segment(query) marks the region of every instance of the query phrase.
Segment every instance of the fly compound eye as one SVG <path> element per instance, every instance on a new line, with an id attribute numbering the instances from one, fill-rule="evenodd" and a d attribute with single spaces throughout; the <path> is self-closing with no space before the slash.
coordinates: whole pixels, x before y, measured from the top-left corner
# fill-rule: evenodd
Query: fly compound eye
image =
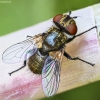
<path id="1" fill-rule="evenodd" d="M 53 18 L 53 21 L 58 28 L 60 28 L 60 30 L 65 32 L 70 35 L 75 35 L 77 32 L 77 27 L 75 21 L 68 15 L 59 14 L 57 15 Z"/>
<path id="2" fill-rule="evenodd" d="M 63 14 L 60 14 L 56 15 L 53 19 L 54 24 L 55 23 L 59 23 L 59 22 L 62 18 Z"/>
<path id="3" fill-rule="evenodd" d="M 69 24 L 66 28 L 66 29 L 70 34 L 71 35 L 75 35 L 77 32 L 77 28 L 76 24 Z"/>

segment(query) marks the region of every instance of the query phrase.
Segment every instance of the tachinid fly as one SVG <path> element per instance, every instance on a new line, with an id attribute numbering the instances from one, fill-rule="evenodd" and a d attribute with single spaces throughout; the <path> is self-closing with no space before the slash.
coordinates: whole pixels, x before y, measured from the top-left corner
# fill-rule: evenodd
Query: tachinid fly
<path id="1" fill-rule="evenodd" d="M 94 28 L 96 28 L 96 26 L 95 26 L 88 30 L 77 35 L 76 36 L 77 30 L 77 28 L 76 23 L 74 19 L 78 17 L 77 16 L 73 17 L 70 17 L 71 12 L 68 13 L 70 14 L 60 14 L 56 15 L 53 19 L 53 23 L 56 25 L 50 28 L 45 32 L 44 33 L 33 36 L 29 36 L 29 38 L 24 41 L 21 42 L 14 45 L 13 45 L 5 50 L 2 56 L 3 61 L 6 63 L 14 63 L 18 62 L 23 61 L 23 66 L 22 66 L 18 69 L 8 74 L 11 74 L 25 67 L 27 63 L 27 59 L 29 68 L 33 73 L 38 74 L 42 74 L 42 82 L 43 90 L 46 96 L 50 96 L 54 95 L 57 91 L 59 86 L 60 78 L 60 74 L 62 58 L 63 55 L 67 58 L 71 60 L 79 60 L 91 65 L 92 66 L 94 66 L 94 64 L 88 62 L 77 57 L 72 58 L 68 53 L 64 51 L 65 44 L 70 42 L 77 37 L 93 29 Z"/>

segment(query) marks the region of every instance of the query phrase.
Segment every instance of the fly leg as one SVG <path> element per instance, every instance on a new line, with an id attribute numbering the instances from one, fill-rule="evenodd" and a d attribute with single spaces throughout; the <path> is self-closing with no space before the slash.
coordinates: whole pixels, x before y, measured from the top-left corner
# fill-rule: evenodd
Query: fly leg
<path id="1" fill-rule="evenodd" d="M 67 39 L 66 43 L 68 43 L 77 37 L 80 36 L 85 33 L 95 28 L 97 28 L 97 26 L 95 26 L 79 34 L 74 36 L 71 38 Z"/>
<path id="2" fill-rule="evenodd" d="M 28 37 L 32 38 L 32 36 L 27 35 L 26 38 L 30 38 Z"/>
<path id="3" fill-rule="evenodd" d="M 95 26 L 91 28 L 75 36 L 76 37 L 77 37 L 91 30 L 95 28 L 97 28 L 97 26 Z"/>
<path id="4" fill-rule="evenodd" d="M 14 73 L 20 70 L 25 67 L 27 62 L 27 57 L 29 53 L 30 55 L 30 56 L 34 54 L 35 53 L 37 49 L 35 48 L 36 49 L 32 49 L 30 50 L 26 53 L 24 63 L 23 61 L 23 66 L 14 71 L 13 71 L 7 74 L 11 75 L 10 76 Z"/>
<path id="5" fill-rule="evenodd" d="M 94 64 L 93 64 L 84 60 L 83 60 L 78 57 L 73 57 L 73 58 L 66 52 L 64 52 L 64 56 L 69 59 L 72 60 L 79 60 L 88 64 L 92 66 L 96 65 Z"/>
<path id="6" fill-rule="evenodd" d="M 16 70 L 9 73 L 8 73 L 10 76 L 14 73 L 20 70 L 26 66 L 26 61 L 25 59 L 23 66 Z"/>
<path id="7" fill-rule="evenodd" d="M 34 36 L 43 36 L 47 33 L 41 33 L 43 34 L 38 34 Z M 27 35 L 26 38 L 30 38 L 28 37 L 33 38 L 33 36 L 31 36 Z"/>

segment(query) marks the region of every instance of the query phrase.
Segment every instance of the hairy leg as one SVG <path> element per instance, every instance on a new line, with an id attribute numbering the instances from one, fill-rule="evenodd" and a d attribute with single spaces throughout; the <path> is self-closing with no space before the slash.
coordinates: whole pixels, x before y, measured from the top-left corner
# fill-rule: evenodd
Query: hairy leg
<path id="1" fill-rule="evenodd" d="M 77 37 L 80 36 L 85 33 L 95 28 L 97 28 L 97 26 L 95 26 L 79 34 L 74 36 L 66 41 L 66 43 L 67 43 L 71 41 Z"/>
<path id="2" fill-rule="evenodd" d="M 94 64 L 93 64 L 84 60 L 79 58 L 80 57 L 72 57 L 66 52 L 64 52 L 64 56 L 69 59 L 72 60 L 79 60 L 88 64 L 92 66 L 96 65 Z"/>
<path id="3" fill-rule="evenodd" d="M 23 66 L 14 71 L 12 71 L 12 72 L 8 73 L 11 76 L 11 74 L 12 74 L 20 70 L 26 66 L 26 62 L 27 62 L 27 56 L 28 54 L 33 55 L 33 52 L 34 50 L 32 49 L 27 52 L 25 56 L 25 60 L 24 59 Z M 35 51 L 36 51 L 36 50 Z"/>

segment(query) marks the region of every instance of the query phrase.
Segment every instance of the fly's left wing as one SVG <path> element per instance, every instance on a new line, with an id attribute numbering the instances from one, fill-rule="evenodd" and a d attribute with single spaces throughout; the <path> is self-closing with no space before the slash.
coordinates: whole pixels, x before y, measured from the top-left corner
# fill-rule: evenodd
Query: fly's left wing
<path id="1" fill-rule="evenodd" d="M 26 54 L 30 51 L 32 51 L 31 55 L 35 53 L 38 47 L 39 49 L 40 45 L 42 42 L 43 41 L 42 38 L 43 37 L 42 34 L 37 34 L 39 35 L 36 35 L 23 41 L 13 45 L 8 48 L 3 52 L 2 57 L 3 62 L 8 63 L 16 63 L 22 61 L 26 60 L 25 59 Z"/>
<path id="2" fill-rule="evenodd" d="M 48 97 L 54 95 L 57 91 L 59 86 L 60 78 L 61 63 L 63 54 L 63 51 L 58 52 L 60 51 L 56 52 L 54 58 L 53 56 L 49 56 L 46 60 L 44 64 L 44 66 L 42 72 L 42 82 L 43 90 L 46 96 Z"/>

